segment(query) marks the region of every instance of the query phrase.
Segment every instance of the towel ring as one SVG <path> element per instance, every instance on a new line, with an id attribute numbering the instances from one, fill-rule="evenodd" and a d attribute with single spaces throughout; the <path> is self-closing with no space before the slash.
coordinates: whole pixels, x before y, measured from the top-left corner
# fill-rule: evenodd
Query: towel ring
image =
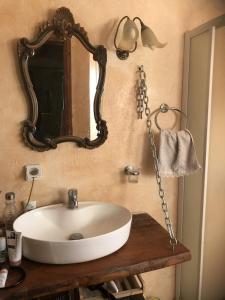
<path id="1" fill-rule="evenodd" d="M 169 111 L 177 112 L 181 113 L 185 118 L 187 123 L 187 116 L 183 111 L 179 109 L 174 107 L 169 107 L 166 103 L 162 103 L 164 104 L 161 104 L 159 108 L 155 110 L 151 113 L 150 117 L 155 114 L 155 117 L 154 118 L 156 127 L 160 130 L 162 130 L 160 126 L 159 127 L 158 119 L 157 119 L 159 114 L 161 113 L 165 113 Z"/>

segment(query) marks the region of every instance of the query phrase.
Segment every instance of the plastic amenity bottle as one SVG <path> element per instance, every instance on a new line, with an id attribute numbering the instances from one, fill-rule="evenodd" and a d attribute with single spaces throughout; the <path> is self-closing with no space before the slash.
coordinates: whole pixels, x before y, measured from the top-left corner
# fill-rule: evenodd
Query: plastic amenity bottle
<path id="1" fill-rule="evenodd" d="M 1 215 L 0 218 L 0 264 L 5 262 L 7 259 L 7 255 L 6 242 L 6 238 L 5 227 L 3 219 L 3 215 Z M 2 192 L 3 191 L 0 191 L 0 195 Z"/>
<path id="2" fill-rule="evenodd" d="M 16 218 L 18 214 L 17 209 L 15 202 L 15 193 L 11 192 L 9 192 L 5 194 L 5 207 L 3 215 L 3 218 L 5 226 L 5 230 L 8 231 L 8 230 L 13 231 L 13 225 L 14 221 Z"/>
<path id="3" fill-rule="evenodd" d="M 15 193 L 11 192 L 5 194 L 5 208 L 3 216 L 6 232 L 6 237 L 8 254 L 9 262 L 10 265 L 15 266 L 19 265 L 21 263 L 22 251 L 22 236 L 21 232 L 15 232 L 13 228 L 13 224 L 18 215 L 17 206 L 16 208 L 15 199 Z"/>
<path id="4" fill-rule="evenodd" d="M 3 222 L 3 218 L 0 218 L 0 264 L 6 261 L 7 259 L 7 254 L 6 243 L 5 226 Z"/>

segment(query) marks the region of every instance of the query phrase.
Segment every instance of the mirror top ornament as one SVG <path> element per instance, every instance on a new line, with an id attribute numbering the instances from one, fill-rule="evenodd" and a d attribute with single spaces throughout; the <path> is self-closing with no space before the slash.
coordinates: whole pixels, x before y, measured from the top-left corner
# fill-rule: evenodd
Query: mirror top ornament
<path id="1" fill-rule="evenodd" d="M 23 137 L 26 145 L 32 149 L 38 151 L 44 151 L 56 148 L 58 143 L 67 142 L 73 142 L 79 146 L 89 149 L 93 149 L 103 144 L 107 138 L 108 130 L 107 131 L 106 121 L 102 119 L 100 110 L 101 104 L 101 98 L 105 80 L 107 56 L 106 50 L 103 45 L 93 46 L 89 41 L 87 33 L 78 23 L 75 23 L 72 13 L 65 6 L 57 9 L 51 21 L 47 21 L 41 25 L 38 33 L 34 40 L 30 41 L 26 38 L 21 38 L 18 42 L 18 54 L 21 72 L 27 96 L 29 108 L 28 118 L 23 124 Z M 89 93 L 88 83 L 93 86 L 93 81 L 90 74 L 93 73 L 93 63 L 98 68 L 95 72 L 96 84 L 94 84 L 94 91 L 90 92 L 94 98 L 89 101 L 84 96 L 84 92 Z M 78 48 L 72 47 L 72 41 L 76 43 L 86 55 L 85 59 L 78 57 L 79 53 Z M 79 131 L 79 127 L 83 127 L 87 125 L 87 131 Z M 79 104 L 74 105 L 79 97 Z M 93 127 L 95 134 L 91 134 Z M 84 66 L 86 60 L 88 65 Z M 77 61 L 76 65 L 73 61 Z M 81 92 L 82 95 L 77 95 Z M 88 107 L 85 112 L 85 107 Z"/>

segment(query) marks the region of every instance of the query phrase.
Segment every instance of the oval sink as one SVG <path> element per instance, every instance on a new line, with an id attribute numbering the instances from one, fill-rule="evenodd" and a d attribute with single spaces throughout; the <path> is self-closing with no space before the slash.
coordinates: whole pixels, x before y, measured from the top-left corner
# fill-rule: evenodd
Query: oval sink
<path id="1" fill-rule="evenodd" d="M 63 204 L 51 205 L 36 209 L 26 213 L 17 218 L 14 223 L 14 230 L 22 232 L 23 240 L 23 255 L 27 258 L 37 262 L 55 264 L 63 264 L 76 263 L 88 261 L 103 257 L 112 253 L 119 249 L 125 244 L 129 237 L 132 217 L 131 213 L 125 208 L 116 204 L 100 202 L 79 202 L 79 207 L 74 209 L 68 209 Z"/>

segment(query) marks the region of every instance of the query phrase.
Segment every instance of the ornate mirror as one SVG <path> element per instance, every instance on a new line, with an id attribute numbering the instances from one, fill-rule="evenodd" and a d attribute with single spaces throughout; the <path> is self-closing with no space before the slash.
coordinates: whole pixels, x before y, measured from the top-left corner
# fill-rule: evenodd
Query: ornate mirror
<path id="1" fill-rule="evenodd" d="M 67 142 L 75 142 L 78 146 L 92 149 L 103 144 L 107 137 L 107 129 L 106 122 L 102 119 L 100 110 L 101 100 L 105 78 L 105 73 L 107 57 L 106 50 L 102 45 L 95 47 L 90 44 L 86 31 L 80 25 L 75 23 L 72 15 L 68 8 L 62 7 L 57 10 L 52 20 L 43 24 L 40 28 L 38 35 L 32 42 L 25 38 L 20 39 L 18 43 L 18 54 L 20 63 L 20 67 L 29 103 L 29 115 L 23 126 L 23 135 L 25 143 L 34 150 L 43 151 L 56 148 L 58 143 Z"/>

